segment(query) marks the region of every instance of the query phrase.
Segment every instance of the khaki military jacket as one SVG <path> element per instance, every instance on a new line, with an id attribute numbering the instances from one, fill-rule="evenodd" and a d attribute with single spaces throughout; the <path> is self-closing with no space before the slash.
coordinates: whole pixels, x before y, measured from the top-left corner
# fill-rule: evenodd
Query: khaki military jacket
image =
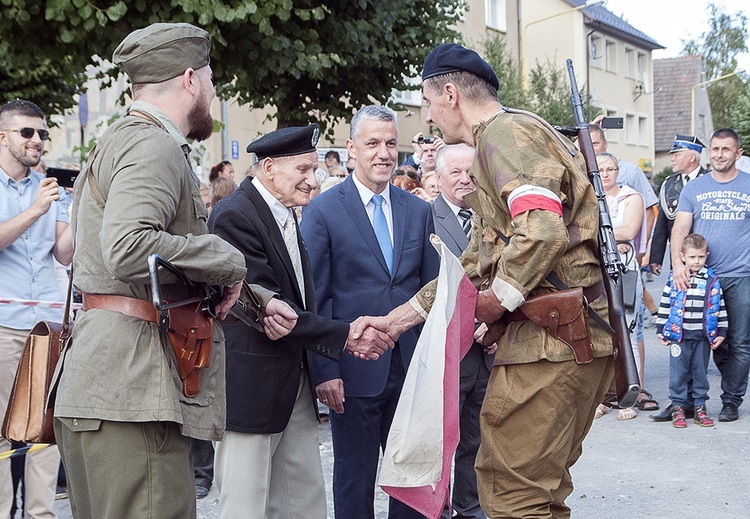
<path id="1" fill-rule="evenodd" d="M 75 187 L 73 221 L 75 245 L 74 263 L 74 284 L 82 293 L 113 294 L 151 301 L 147 258 L 150 253 L 157 253 L 181 269 L 194 281 L 227 286 L 243 280 L 246 272 L 244 257 L 240 252 L 217 236 L 209 234 L 206 224 L 207 213 L 188 159 L 189 145 L 174 123 L 156 106 L 136 100 L 127 116 L 113 124 L 103 135 Z M 142 421 L 171 421 L 181 424 L 183 434 L 197 438 L 219 440 L 222 436 L 225 423 L 225 356 L 223 334 L 218 324 L 215 328 L 210 366 L 202 371 L 200 393 L 194 398 L 184 397 L 178 369 L 171 346 L 155 324 L 112 311 L 92 310 L 78 312 L 74 325 L 72 346 L 64 353 L 54 413 L 68 426 L 78 429 L 96 429 L 100 420 L 137 422 Z M 174 279 L 174 284 L 163 285 L 163 298 L 175 300 L 188 296 L 185 288 Z M 93 193 L 87 172 L 92 176 L 105 202 L 103 208 Z"/>
<path id="2" fill-rule="evenodd" d="M 528 297 L 556 290 L 545 278 L 553 270 L 569 287 L 588 287 L 601 279 L 597 248 L 598 208 L 593 188 L 588 180 L 582 159 L 572 143 L 539 117 L 531 113 L 505 109 L 474 129 L 476 154 L 470 175 L 478 189 L 464 198 L 480 218 L 472 233 L 471 241 L 461 258 L 466 273 L 479 290 L 491 289 L 508 311 L 516 310 Z M 565 361 L 574 359 L 569 347 L 530 321 L 495 323 L 487 335 L 500 335 L 494 365 L 526 363 L 542 360 Z M 558 196 L 562 203 L 563 217 L 549 210 L 534 210 L 523 212 L 511 218 L 508 198 L 511 192 L 524 185 L 543 187 Z M 612 337 L 589 318 L 587 322 L 596 358 L 612 354 Z M 434 299 L 434 286 L 426 285 L 411 303 L 417 310 L 428 311 Z M 604 295 L 591 304 L 606 318 L 607 301 Z M 508 246 L 496 233 L 495 229 L 510 239 Z"/>

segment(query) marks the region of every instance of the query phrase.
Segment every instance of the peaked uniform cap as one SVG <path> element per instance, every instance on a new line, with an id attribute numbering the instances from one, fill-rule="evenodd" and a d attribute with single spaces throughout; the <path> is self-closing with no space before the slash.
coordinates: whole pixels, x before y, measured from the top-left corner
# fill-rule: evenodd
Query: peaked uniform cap
<path id="1" fill-rule="evenodd" d="M 159 83 L 181 75 L 188 67 L 197 70 L 210 64 L 210 55 L 211 37 L 205 30 L 187 23 L 156 23 L 144 28 L 133 31 L 123 40 L 113 53 L 113 63 L 122 66 L 133 84 Z"/>
<path id="2" fill-rule="evenodd" d="M 701 153 L 704 147 L 701 141 L 695 136 L 682 135 L 676 134 L 673 146 L 669 153 L 673 153 L 684 150 L 689 150 Z"/>

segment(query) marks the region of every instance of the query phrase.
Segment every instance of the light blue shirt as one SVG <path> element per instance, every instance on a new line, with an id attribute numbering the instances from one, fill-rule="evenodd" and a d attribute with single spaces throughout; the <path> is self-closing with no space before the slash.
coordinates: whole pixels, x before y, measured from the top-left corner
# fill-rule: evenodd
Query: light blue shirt
<path id="1" fill-rule="evenodd" d="M 373 196 L 376 194 L 362 183 L 357 177 L 356 173 L 351 175 L 353 181 L 361 199 L 371 224 L 373 223 L 374 205 L 372 201 Z M 383 198 L 382 210 L 386 218 L 392 244 L 394 240 L 393 233 L 393 227 L 392 206 L 390 198 L 390 191 L 391 187 L 390 184 L 380 193 Z"/>
<path id="2" fill-rule="evenodd" d="M 619 161 L 618 166 L 620 169 L 617 179 L 617 185 L 620 186 L 626 185 L 632 188 L 642 195 L 645 203 L 645 207 L 648 208 L 658 203 L 658 199 L 645 174 L 636 164 L 623 161 Z"/>
<path id="3" fill-rule="evenodd" d="M 61 200 L 52 203 L 48 212 L 37 220 L 14 242 L 4 249 L 0 250 L 0 270 L 2 277 L 2 286 L 0 294 L 4 298 L 61 302 L 65 299 L 56 279 L 52 251 L 55 244 L 57 222 L 69 223 L 68 210 L 70 199 L 68 192 L 60 188 Z M 8 221 L 33 205 L 41 181 L 45 178 L 43 174 L 31 170 L 21 181 L 17 182 L 0 169 L 0 222 Z M 30 330 L 36 322 L 43 320 L 61 321 L 63 313 L 61 309 L 40 308 L 10 304 L 0 304 L 0 326 L 21 330 Z"/>

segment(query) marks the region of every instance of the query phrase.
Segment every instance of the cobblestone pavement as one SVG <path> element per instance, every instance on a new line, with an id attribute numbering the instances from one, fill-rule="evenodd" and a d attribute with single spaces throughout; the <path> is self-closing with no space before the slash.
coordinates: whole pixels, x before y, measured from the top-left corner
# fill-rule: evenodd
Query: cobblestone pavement
<path id="1" fill-rule="evenodd" d="M 750 418 L 744 406 L 740 410 L 740 420 L 732 423 L 717 423 L 714 428 L 702 428 L 690 422 L 686 429 L 676 430 L 668 423 L 653 423 L 643 411 L 634 420 L 618 421 L 614 411 L 595 421 L 585 442 L 583 456 L 572 469 L 575 489 L 567 501 L 574 518 L 617 519 L 626 518 L 691 518 L 732 519 L 749 516 L 750 496 Z M 646 387 L 663 407 L 668 405 L 668 349 L 659 343 L 653 329 L 646 329 Z M 320 424 L 321 452 L 329 502 L 329 518 L 333 517 L 330 487 L 332 468 L 332 449 L 329 424 Z M 716 420 L 721 407 L 719 374 L 712 362 L 709 369 L 710 392 L 709 415 Z M 198 501 L 198 517 L 202 519 L 216 519 L 218 515 L 218 492 L 214 486 L 206 499 Z M 657 301 L 666 278 L 666 273 L 645 285 Z M 381 492 L 377 492 L 376 515 L 378 519 L 387 518 L 387 497 Z M 56 502 L 56 510 L 61 519 L 72 518 L 67 500 Z"/>

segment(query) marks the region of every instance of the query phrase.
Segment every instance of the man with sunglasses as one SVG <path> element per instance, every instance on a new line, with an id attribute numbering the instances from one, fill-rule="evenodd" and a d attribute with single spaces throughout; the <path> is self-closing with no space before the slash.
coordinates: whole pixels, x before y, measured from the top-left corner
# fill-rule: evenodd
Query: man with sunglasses
<path id="1" fill-rule="evenodd" d="M 66 265 L 70 263 L 73 249 L 68 220 L 69 195 L 59 188 L 56 180 L 33 170 L 40 162 L 45 142 L 49 137 L 43 111 L 33 102 L 15 99 L 0 108 L 0 269 L 4 277 L 2 296 L 11 298 L 30 300 L 63 301 L 63 296 L 56 280 L 53 258 Z M 0 412 L 5 413 L 18 365 L 28 333 L 37 321 L 46 320 L 61 322 L 62 310 L 28 306 L 0 305 Z M 57 476 L 60 459 L 57 447 L 51 447 L 26 457 L 25 484 L 25 517 L 55 517 L 53 509 Z M 10 460 L 0 461 L 0 517 L 8 517 L 14 500 L 10 471 Z M 0 453 L 10 449 L 10 442 L 0 438 Z"/>

